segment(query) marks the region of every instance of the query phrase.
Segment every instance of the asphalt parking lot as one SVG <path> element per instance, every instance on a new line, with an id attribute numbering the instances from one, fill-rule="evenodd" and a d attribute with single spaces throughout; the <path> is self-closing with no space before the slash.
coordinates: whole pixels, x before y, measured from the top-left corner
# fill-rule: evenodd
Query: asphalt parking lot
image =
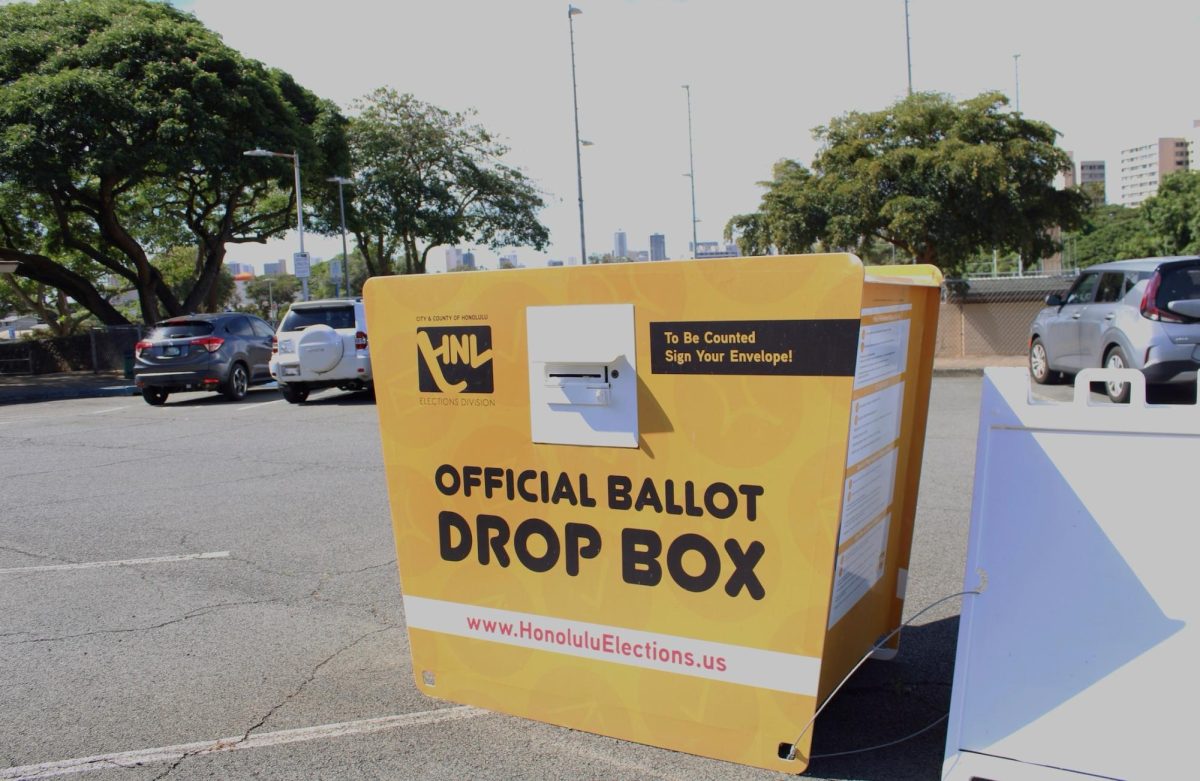
<path id="1" fill-rule="evenodd" d="M 152 408 L 135 397 L 80 399 L 0 407 L 0 714 L 0 779 L 56 777 L 70 773 L 88 779 L 219 778 L 560 779 L 766 779 L 781 775 L 567 730 L 425 698 L 412 685 L 374 403 L 366 395 L 324 391 L 302 406 L 287 405 L 274 390 L 254 389 L 241 404 L 204 394 L 178 394 L 163 408 Z M 937 778 L 944 746 L 943 716 L 949 701 L 958 607 L 954 600 L 925 615 L 905 634 L 896 661 L 867 663 L 817 721 L 809 778 L 877 780 Z M 908 594 L 908 614 L 961 589 L 981 379 L 977 376 L 935 377 Z M 898 747 L 825 758 L 903 737 L 932 724 L 931 729 Z M 1066 399 L 1069 388 L 1048 391 Z"/>

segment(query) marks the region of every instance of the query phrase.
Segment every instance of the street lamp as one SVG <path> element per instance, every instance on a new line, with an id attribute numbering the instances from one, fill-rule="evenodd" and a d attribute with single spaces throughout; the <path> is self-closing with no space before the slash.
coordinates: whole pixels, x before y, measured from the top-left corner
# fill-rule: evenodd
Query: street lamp
<path id="1" fill-rule="evenodd" d="M 277 157 L 292 158 L 294 169 L 297 215 L 297 226 L 299 241 L 300 254 L 304 255 L 304 237 L 301 188 L 300 167 L 298 151 L 290 153 L 273 152 L 259 148 L 245 151 L 244 155 L 250 157 Z M 309 300 L 308 277 L 301 277 L 303 297 L 305 301 Z"/>
<path id="2" fill-rule="evenodd" d="M 692 118 L 690 92 L 690 85 L 685 84 L 681 87 L 686 90 L 687 95 L 689 140 L 689 173 L 685 175 L 690 179 L 691 189 L 692 224 L 693 242 L 693 258 L 697 257 L 698 249 L 697 228 L 694 169 L 692 130 Z"/>
<path id="3" fill-rule="evenodd" d="M 573 30 L 573 16 L 582 13 L 582 10 L 569 4 L 568 9 L 568 17 L 570 36 L 571 64 L 574 113 L 575 138 L 577 165 L 577 173 L 581 252 L 581 265 L 587 265 L 584 217 L 584 205 L 582 187 L 581 156 L 581 145 L 579 130 L 578 103 L 576 77 L 575 52 Z"/>
<path id="4" fill-rule="evenodd" d="M 339 176 L 335 176 L 327 179 L 327 181 L 336 182 L 338 187 L 340 219 L 343 249 L 343 258 L 342 265 L 343 275 L 346 287 L 346 294 L 348 298 L 351 297 L 351 293 L 350 278 L 348 268 L 348 258 L 343 191 L 343 185 L 353 183 L 352 179 Z"/>

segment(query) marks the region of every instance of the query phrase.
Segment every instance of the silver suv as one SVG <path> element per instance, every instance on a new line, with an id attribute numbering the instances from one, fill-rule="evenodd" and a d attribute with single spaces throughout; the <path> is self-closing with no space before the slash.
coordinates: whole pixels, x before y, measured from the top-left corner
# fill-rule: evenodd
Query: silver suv
<path id="1" fill-rule="evenodd" d="M 361 298 L 351 299 L 328 299 L 293 303 L 280 324 L 275 336 L 270 371 L 285 399 L 291 403 L 305 402 L 311 390 L 334 387 L 346 390 L 373 390 L 373 385 L 364 305 Z"/>
<path id="2" fill-rule="evenodd" d="M 1180 256 L 1109 262 L 1084 269 L 1064 297 L 1055 293 L 1046 298 L 1047 307 L 1038 314 L 1030 327 L 1029 369 L 1035 382 L 1043 384 L 1057 380 L 1061 373 L 1071 374 L 1088 367 L 1130 368 L 1142 371 L 1148 384 L 1195 383 L 1200 362 L 1200 256 Z M 1107 395 L 1120 404 L 1129 399 L 1129 383 L 1105 383 Z"/>

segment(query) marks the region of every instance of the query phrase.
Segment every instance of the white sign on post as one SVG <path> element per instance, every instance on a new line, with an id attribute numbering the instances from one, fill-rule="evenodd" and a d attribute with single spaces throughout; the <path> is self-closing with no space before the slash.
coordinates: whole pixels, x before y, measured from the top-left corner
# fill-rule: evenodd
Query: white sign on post
<path id="1" fill-rule="evenodd" d="M 306 252 L 297 252 L 293 254 L 293 260 L 294 276 L 301 279 L 306 279 L 310 277 L 310 255 Z"/>

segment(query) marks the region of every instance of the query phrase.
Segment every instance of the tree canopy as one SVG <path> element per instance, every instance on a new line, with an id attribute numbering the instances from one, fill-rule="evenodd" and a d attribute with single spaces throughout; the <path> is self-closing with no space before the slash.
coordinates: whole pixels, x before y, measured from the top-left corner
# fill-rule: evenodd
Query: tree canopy
<path id="1" fill-rule="evenodd" d="M 87 279 L 71 275 L 60 259 L 64 250 L 80 256 L 138 290 L 142 319 L 151 324 L 162 315 L 215 308 L 215 290 L 228 243 L 261 241 L 289 230 L 294 218 L 291 166 L 281 160 L 249 160 L 241 153 L 254 147 L 299 154 L 306 172 L 317 177 L 345 164 L 344 121 L 334 106 L 300 87 L 287 75 L 241 56 L 193 17 L 166 4 L 144 0 L 47 0 L 0 6 L 0 181 L 21 188 L 21 210 L 9 219 L 27 227 L 0 235 L 0 258 L 22 260 L 18 274 L 62 289 L 108 324 L 125 321 Z M 203 259 L 191 285 L 173 289 L 150 259 L 159 252 L 188 242 L 197 246 Z"/>
<path id="2" fill-rule="evenodd" d="M 736 216 L 726 225 L 726 238 L 736 239 L 745 253 L 804 252 L 818 242 L 829 248 L 858 249 L 877 239 L 888 243 L 909 257 L 956 273 L 973 253 L 983 248 L 1019 252 L 1029 260 L 1051 255 L 1056 248 L 1052 228 L 1077 228 L 1088 208 L 1087 198 L 1077 190 L 1056 190 L 1054 178 L 1069 166 L 1069 156 L 1054 144 L 1058 133 L 1048 125 L 1007 110 L 1007 99 L 999 93 L 987 93 L 959 103 L 942 94 L 916 93 L 880 112 L 850 112 L 813 131 L 822 145 L 810 170 L 794 160 L 777 162 L 757 213 Z"/>
<path id="3" fill-rule="evenodd" d="M 468 242 L 496 248 L 517 245 L 542 249 L 548 244 L 549 232 L 536 218 L 544 203 L 540 193 L 521 171 L 502 162 L 508 148 L 482 127 L 472 123 L 473 113 L 452 113 L 390 88 L 379 88 L 357 103 L 359 114 L 351 120 L 348 135 L 356 181 L 346 189 L 348 229 L 354 234 L 371 276 L 398 273 L 425 273 L 427 254 L 435 247 Z"/>

